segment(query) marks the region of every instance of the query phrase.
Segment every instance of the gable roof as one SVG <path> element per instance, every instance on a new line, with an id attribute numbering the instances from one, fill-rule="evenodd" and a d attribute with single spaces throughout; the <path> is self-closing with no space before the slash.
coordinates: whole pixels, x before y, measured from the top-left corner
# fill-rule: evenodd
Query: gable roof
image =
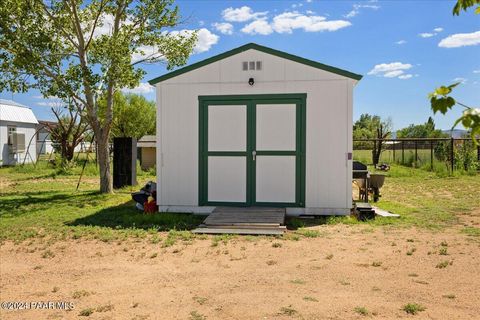
<path id="1" fill-rule="evenodd" d="M 3 121 L 38 124 L 38 122 L 34 114 L 31 109 L 23 105 L 13 101 L 9 100 L 0 99 L 0 120 Z"/>
<path id="2" fill-rule="evenodd" d="M 249 43 L 247 44 L 236 48 L 198 62 L 192 64 L 168 73 L 148 81 L 150 85 L 152 85 L 199 68 L 234 55 L 248 50 L 253 49 L 269 54 L 306 65 L 343 76 L 356 80 L 360 80 L 363 76 L 349 71 L 330 66 L 281 51 L 253 43 Z"/>

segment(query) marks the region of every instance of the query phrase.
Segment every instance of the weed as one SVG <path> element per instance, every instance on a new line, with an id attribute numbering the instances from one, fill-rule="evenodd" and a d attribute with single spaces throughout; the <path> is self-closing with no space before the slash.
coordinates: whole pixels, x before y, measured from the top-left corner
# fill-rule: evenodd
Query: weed
<path id="1" fill-rule="evenodd" d="M 114 309 L 114 306 L 112 304 L 108 304 L 106 305 L 100 306 L 96 308 L 96 311 L 99 312 L 106 312 L 110 311 Z"/>
<path id="2" fill-rule="evenodd" d="M 436 268 L 441 269 L 445 268 L 449 265 L 453 264 L 453 261 L 450 261 L 446 260 L 444 261 L 443 261 L 437 264 L 436 267 Z"/>
<path id="3" fill-rule="evenodd" d="M 414 242 L 414 239 L 406 239 L 407 242 Z"/>
<path id="4" fill-rule="evenodd" d="M 307 301 L 314 302 L 318 302 L 318 299 L 314 298 L 315 297 L 306 296 L 302 298 L 304 299 L 302 300 Z"/>
<path id="5" fill-rule="evenodd" d="M 453 294 L 448 294 L 441 296 L 444 298 L 450 299 L 454 299 L 457 297 Z"/>
<path id="6" fill-rule="evenodd" d="M 289 307 L 282 307 L 280 310 L 280 314 L 286 315 L 288 316 L 292 316 L 298 314 L 298 311 L 294 309 L 293 309 L 291 305 L 287 306 Z"/>
<path id="7" fill-rule="evenodd" d="M 85 309 L 84 309 L 79 312 L 79 316 L 83 316 L 87 317 L 94 313 L 94 309 L 92 308 L 87 308 Z"/>
<path id="8" fill-rule="evenodd" d="M 298 234 L 308 238 L 316 238 L 324 235 L 324 234 L 317 230 L 305 229 L 306 228 L 301 228 L 296 231 L 294 231 Z"/>
<path id="9" fill-rule="evenodd" d="M 283 247 L 282 246 L 282 244 L 278 242 L 274 242 L 273 244 L 272 242 L 272 247 L 277 248 Z"/>
<path id="10" fill-rule="evenodd" d="M 423 306 L 419 304 L 415 303 L 409 303 L 405 305 L 402 308 L 406 313 L 414 315 L 418 313 L 419 312 L 426 310 L 427 309 Z"/>
<path id="11" fill-rule="evenodd" d="M 56 286 L 54 287 L 53 288 L 51 292 L 54 293 L 58 292 L 60 289 L 60 288 Z"/>
<path id="12" fill-rule="evenodd" d="M 412 248 L 405 253 L 409 256 L 413 255 L 413 254 L 416 250 L 415 246 L 414 248 Z"/>
<path id="13" fill-rule="evenodd" d="M 328 254 L 325 258 L 325 259 L 330 260 L 335 256 L 332 254 Z"/>
<path id="14" fill-rule="evenodd" d="M 55 257 L 55 254 L 51 251 L 50 250 L 46 250 L 44 253 L 43 251 L 42 258 L 47 259 L 47 258 L 51 258 Z"/>
<path id="15" fill-rule="evenodd" d="M 381 261 L 374 261 L 373 263 L 372 261 L 372 266 L 375 267 L 379 267 L 383 264 L 382 263 Z"/>
<path id="16" fill-rule="evenodd" d="M 201 305 L 203 305 L 208 299 L 204 297 L 195 296 L 194 295 L 193 300 L 196 302 Z"/>
<path id="17" fill-rule="evenodd" d="M 88 296 L 92 293 L 85 290 L 77 290 L 79 291 L 74 291 L 72 294 L 72 298 L 74 299 L 78 299 L 82 297 Z"/>
<path id="18" fill-rule="evenodd" d="M 365 316 L 369 315 L 369 311 L 364 307 L 356 307 L 355 306 L 354 311 L 357 313 L 363 316 Z"/>
<path id="19" fill-rule="evenodd" d="M 306 281 L 305 281 L 301 279 L 295 279 L 289 282 L 291 282 L 291 283 L 299 285 L 303 285 L 306 284 Z"/>
<path id="20" fill-rule="evenodd" d="M 442 246 L 439 251 L 439 255 L 448 255 L 447 248 L 448 247 L 444 247 Z"/>
<path id="21" fill-rule="evenodd" d="M 340 284 L 345 286 L 350 285 L 350 282 L 349 282 L 345 280 L 340 280 L 339 282 Z"/>
<path id="22" fill-rule="evenodd" d="M 270 266 L 278 264 L 277 263 L 277 261 L 271 260 L 269 260 L 265 263 Z"/>
<path id="23" fill-rule="evenodd" d="M 34 270 L 39 270 L 43 268 L 43 266 L 39 265 L 38 265 L 34 267 Z"/>
<path id="24" fill-rule="evenodd" d="M 441 242 L 440 245 L 443 247 L 448 247 L 448 244 L 445 240 Z"/>
<path id="25" fill-rule="evenodd" d="M 206 318 L 205 316 L 201 314 L 196 311 L 192 311 L 191 313 L 190 311 L 190 319 L 193 320 L 205 320 Z"/>
<path id="26" fill-rule="evenodd" d="M 156 253 L 153 253 L 150 257 L 150 259 L 156 258 L 158 255 L 158 253 L 154 252 Z"/>
<path id="27" fill-rule="evenodd" d="M 372 286 L 372 291 L 376 291 L 377 292 L 382 290 L 378 287 L 374 286 L 373 288 Z"/>
<path id="28" fill-rule="evenodd" d="M 414 273 L 411 273 L 407 275 L 410 277 L 418 277 L 418 274 Z"/>

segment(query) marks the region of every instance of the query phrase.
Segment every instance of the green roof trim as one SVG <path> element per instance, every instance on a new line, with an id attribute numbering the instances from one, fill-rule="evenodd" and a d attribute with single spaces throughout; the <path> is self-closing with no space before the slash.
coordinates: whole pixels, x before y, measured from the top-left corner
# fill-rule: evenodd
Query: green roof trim
<path id="1" fill-rule="evenodd" d="M 192 64 L 168 73 L 148 81 L 150 85 L 153 85 L 166 80 L 188 72 L 237 54 L 248 50 L 253 49 L 276 56 L 293 61 L 336 74 L 357 80 L 361 80 L 362 75 L 357 74 L 341 69 L 327 65 L 311 60 L 307 59 L 281 51 L 270 48 L 253 43 L 249 43 L 247 44 L 214 56 Z"/>

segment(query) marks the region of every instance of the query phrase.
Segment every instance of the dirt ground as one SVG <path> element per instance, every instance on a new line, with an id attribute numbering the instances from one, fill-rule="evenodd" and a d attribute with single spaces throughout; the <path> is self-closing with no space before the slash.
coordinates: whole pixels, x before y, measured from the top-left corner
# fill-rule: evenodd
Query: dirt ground
<path id="1" fill-rule="evenodd" d="M 313 238 L 302 238 L 297 241 L 272 238 L 237 237 L 215 245 L 211 237 L 185 242 L 179 241 L 173 246 L 164 248 L 161 243 L 153 244 L 146 240 L 107 243 L 83 240 L 71 240 L 49 244 L 39 239 L 21 244 L 5 243 L 1 246 L 1 301 L 67 301 L 73 303 L 73 310 L 1 310 L 1 319 L 74 319 L 81 318 L 96 319 L 357 319 L 367 318 L 388 319 L 408 318 L 423 319 L 480 319 L 480 243 L 478 239 L 461 233 L 454 228 L 440 232 L 411 229 L 370 228 L 366 226 L 325 225 L 314 227 L 324 236 Z M 407 314 L 402 308 L 409 303 L 416 303 L 426 308 L 415 315 Z"/>

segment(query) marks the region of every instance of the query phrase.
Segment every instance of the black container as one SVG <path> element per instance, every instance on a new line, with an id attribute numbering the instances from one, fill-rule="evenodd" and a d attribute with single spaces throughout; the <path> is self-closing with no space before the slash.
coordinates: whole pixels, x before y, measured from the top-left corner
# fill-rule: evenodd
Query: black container
<path id="1" fill-rule="evenodd" d="M 120 188 L 126 186 L 132 186 L 137 184 L 136 175 L 137 144 L 136 138 L 125 137 L 127 138 L 113 138 L 113 188 Z"/>

